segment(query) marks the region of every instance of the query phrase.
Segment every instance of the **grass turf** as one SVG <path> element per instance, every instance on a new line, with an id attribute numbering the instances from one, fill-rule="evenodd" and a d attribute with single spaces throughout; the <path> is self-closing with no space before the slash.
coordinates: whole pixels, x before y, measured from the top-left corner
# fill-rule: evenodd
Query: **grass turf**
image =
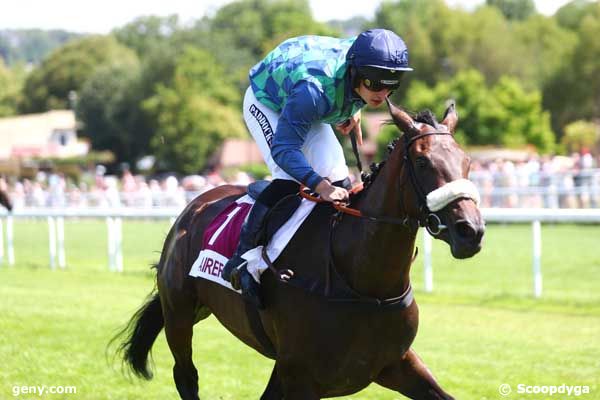
<path id="1" fill-rule="evenodd" d="M 600 279 L 600 253 L 597 249 L 600 226 L 543 225 L 543 254 L 544 294 L 540 300 L 532 297 L 531 232 L 528 225 L 493 225 L 488 227 L 484 250 L 475 258 L 464 261 L 452 260 L 446 244 L 434 242 L 434 293 L 423 293 L 421 259 L 415 263 L 412 278 L 421 312 L 421 323 L 414 347 L 448 392 L 461 399 L 499 399 L 498 386 L 507 382 L 515 390 L 518 383 L 533 385 L 590 385 L 591 394 L 583 398 L 600 398 Z M 13 398 L 12 386 L 77 386 L 77 394 L 47 395 L 41 398 L 120 399 L 178 399 L 171 377 L 172 359 L 162 332 L 154 346 L 155 378 L 148 383 L 123 376 L 118 362 L 105 353 L 107 342 L 140 305 L 154 283 L 149 265 L 156 260 L 168 227 L 166 223 L 137 221 L 124 223 L 124 246 L 125 270 L 121 274 L 108 272 L 106 229 L 101 221 L 66 221 L 67 270 L 48 270 L 47 225 L 41 222 L 17 220 L 15 224 L 16 265 L 0 267 L 0 361 L 0 399 Z M 195 327 L 194 359 L 200 375 L 200 394 L 203 399 L 254 399 L 259 397 L 268 380 L 272 363 L 238 342 L 211 317 Z M 400 395 L 374 385 L 345 399 L 401 399 Z M 541 399 L 548 395 L 527 395 L 522 398 Z M 36 394 L 19 398 L 40 398 Z M 521 398 L 515 393 L 507 398 Z"/>

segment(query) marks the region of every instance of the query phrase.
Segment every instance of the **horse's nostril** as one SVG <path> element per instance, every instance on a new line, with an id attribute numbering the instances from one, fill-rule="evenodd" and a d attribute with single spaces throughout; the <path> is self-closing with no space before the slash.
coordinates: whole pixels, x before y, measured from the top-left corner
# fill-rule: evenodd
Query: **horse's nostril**
<path id="1" fill-rule="evenodd" d="M 461 237 L 469 239 L 472 238 L 476 237 L 477 233 L 476 229 L 475 228 L 472 224 L 467 221 L 460 221 L 456 223 L 455 227 L 457 234 Z"/>

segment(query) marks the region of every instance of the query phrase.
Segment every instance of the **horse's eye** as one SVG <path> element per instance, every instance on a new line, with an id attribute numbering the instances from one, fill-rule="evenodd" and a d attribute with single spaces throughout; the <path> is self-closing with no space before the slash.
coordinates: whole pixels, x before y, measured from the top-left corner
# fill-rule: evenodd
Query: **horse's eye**
<path id="1" fill-rule="evenodd" d="M 422 168 L 423 168 L 429 165 L 429 160 L 427 157 L 421 156 L 419 157 L 417 157 L 415 161 L 417 167 Z"/>

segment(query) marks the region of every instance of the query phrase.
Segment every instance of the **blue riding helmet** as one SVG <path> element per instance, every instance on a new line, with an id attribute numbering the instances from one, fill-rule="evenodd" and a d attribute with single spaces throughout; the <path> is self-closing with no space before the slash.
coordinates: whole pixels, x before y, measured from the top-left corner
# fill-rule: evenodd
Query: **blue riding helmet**
<path id="1" fill-rule="evenodd" d="M 375 90 L 379 90 L 383 87 L 397 88 L 404 72 L 414 70 L 408 66 L 408 50 L 406 45 L 402 39 L 392 31 L 384 29 L 371 29 L 360 34 L 349 49 L 346 56 L 346 61 L 348 65 L 352 67 L 354 77 L 353 84 L 357 83 L 355 79 L 362 79 L 368 88 Z M 372 89 L 369 85 L 373 85 Z"/>

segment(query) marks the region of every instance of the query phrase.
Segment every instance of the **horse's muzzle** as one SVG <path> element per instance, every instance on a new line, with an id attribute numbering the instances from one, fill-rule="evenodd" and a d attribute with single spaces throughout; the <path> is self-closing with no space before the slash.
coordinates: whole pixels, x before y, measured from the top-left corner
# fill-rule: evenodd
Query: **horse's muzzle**
<path id="1" fill-rule="evenodd" d="M 451 250 L 452 254 L 455 258 L 462 259 L 471 257 L 476 254 L 481 250 L 483 237 L 485 230 L 485 226 L 482 220 L 480 218 L 477 222 L 467 219 L 460 219 L 449 225 L 449 231 Z"/>

